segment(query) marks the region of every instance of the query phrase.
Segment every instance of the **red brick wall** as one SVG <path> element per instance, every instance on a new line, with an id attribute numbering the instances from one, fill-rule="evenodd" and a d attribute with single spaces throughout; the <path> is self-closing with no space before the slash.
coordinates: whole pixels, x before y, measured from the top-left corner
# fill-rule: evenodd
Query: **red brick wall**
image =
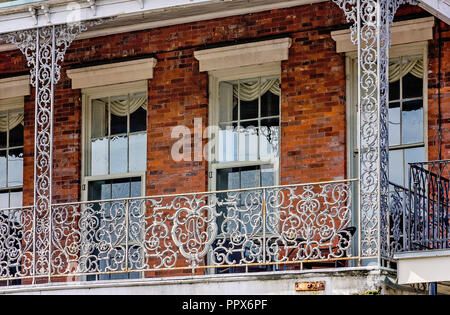
<path id="1" fill-rule="evenodd" d="M 281 184 L 341 179 L 346 177 L 345 66 L 344 54 L 336 54 L 335 44 L 330 35 L 331 30 L 346 28 L 344 16 L 338 7 L 329 2 L 186 24 L 84 40 L 74 42 L 67 52 L 60 82 L 55 92 L 54 159 L 54 202 L 74 201 L 80 199 L 81 161 L 81 96 L 79 90 L 73 90 L 65 71 L 75 66 L 124 61 L 134 58 L 154 56 L 158 63 L 148 89 L 149 99 L 147 195 L 201 191 L 207 190 L 207 162 L 174 162 L 171 158 L 171 148 L 175 140 L 170 139 L 171 127 L 181 124 L 193 128 L 195 118 L 202 118 L 205 126 L 208 120 L 208 74 L 199 72 L 198 62 L 193 56 L 194 51 L 217 46 L 276 37 L 292 37 L 293 44 L 289 52 L 289 60 L 282 63 L 282 115 Z M 33 193 L 34 97 L 29 96 L 26 103 L 24 204 L 32 203 Z M 27 72 L 25 60 L 19 51 L 0 53 L 0 76 Z M 430 47 L 430 105 L 430 129 L 434 128 L 436 107 L 434 102 L 436 74 L 434 40 Z M 399 13 L 398 17 L 424 15 L 420 8 L 403 7 Z M 448 101 L 448 89 L 443 88 L 443 109 Z M 449 65 L 447 60 L 442 67 L 448 69 Z M 448 29 L 444 33 L 448 38 Z M 443 79 L 447 77 L 443 70 Z"/>
<path id="2" fill-rule="evenodd" d="M 443 22 L 435 21 L 441 25 L 441 39 L 439 42 L 439 29 L 437 24 L 434 29 L 434 40 L 429 42 L 428 53 L 429 57 L 428 74 L 429 79 L 428 104 L 428 129 L 429 161 L 443 159 L 450 159 L 450 27 Z M 439 156 L 439 72 L 441 72 L 440 76 L 441 80 L 440 92 L 441 96 L 441 136 L 442 140 L 441 151 L 441 156 Z M 441 60 L 439 67 L 439 58 Z M 438 48 L 441 44 L 441 49 Z"/>

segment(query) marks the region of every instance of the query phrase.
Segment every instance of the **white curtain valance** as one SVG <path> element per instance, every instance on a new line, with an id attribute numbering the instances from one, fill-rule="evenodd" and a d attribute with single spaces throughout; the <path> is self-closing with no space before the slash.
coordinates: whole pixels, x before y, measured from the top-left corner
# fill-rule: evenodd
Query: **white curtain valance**
<path id="1" fill-rule="evenodd" d="M 389 82 L 391 83 L 399 81 L 401 78 L 410 73 L 416 77 L 422 79 L 424 74 L 424 64 L 422 59 L 417 59 L 404 64 L 401 67 L 400 63 L 391 63 L 389 66 Z"/>
<path id="2" fill-rule="evenodd" d="M 111 112 L 113 115 L 122 117 L 127 116 L 128 112 L 128 101 L 111 101 Z M 147 110 L 147 98 L 145 97 L 140 97 L 138 98 L 132 98 L 130 101 L 129 108 L 130 114 L 134 113 L 136 111 L 140 108 Z"/>
<path id="3" fill-rule="evenodd" d="M 22 114 L 18 114 L 20 115 L 9 115 L 9 119 L 8 120 L 7 116 L 0 117 L 0 132 L 7 132 L 9 128 L 10 131 L 11 130 L 18 126 L 20 124 L 22 124 L 23 126 L 24 120 L 24 115 Z"/>
<path id="4" fill-rule="evenodd" d="M 269 91 L 276 95 L 280 96 L 281 94 L 280 79 L 274 79 L 272 80 L 268 80 L 260 84 L 259 82 L 249 83 L 242 83 L 238 86 L 234 86 L 233 92 L 235 97 L 239 97 L 243 101 L 252 101 L 259 98 L 260 92 L 262 96 Z"/>

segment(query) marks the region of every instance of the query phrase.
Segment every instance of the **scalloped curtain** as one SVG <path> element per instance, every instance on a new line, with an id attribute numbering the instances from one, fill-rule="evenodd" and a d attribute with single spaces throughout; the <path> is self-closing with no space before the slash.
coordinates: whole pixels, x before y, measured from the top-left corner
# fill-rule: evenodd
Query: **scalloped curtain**
<path id="1" fill-rule="evenodd" d="M 128 101 L 112 101 L 111 104 L 111 112 L 113 115 L 122 117 L 127 116 L 128 112 Z M 132 114 L 140 108 L 147 110 L 147 97 L 141 97 L 137 98 L 131 98 L 129 106 L 130 114 Z"/>
<path id="2" fill-rule="evenodd" d="M 271 80 L 267 80 L 261 84 L 259 82 L 249 83 L 241 83 L 239 86 L 235 85 L 233 89 L 233 93 L 235 97 L 239 97 L 243 101 L 252 101 L 256 99 L 261 95 L 263 95 L 269 91 L 276 95 L 280 96 L 281 92 L 280 79 L 275 79 Z M 261 88 L 261 94 L 259 93 Z"/>
<path id="3" fill-rule="evenodd" d="M 389 66 L 389 83 L 392 83 L 400 80 L 400 78 L 410 73 L 416 77 L 419 78 L 423 79 L 424 69 L 424 64 L 422 59 L 417 59 L 419 60 L 413 60 L 405 64 L 403 64 L 403 67 L 400 67 L 400 63 L 391 63 Z"/>
<path id="4" fill-rule="evenodd" d="M 4 116 L 0 117 L 0 132 L 7 132 L 9 128 L 9 130 L 11 130 L 18 126 L 20 124 L 24 125 L 24 115 L 22 114 L 18 114 L 20 115 L 9 115 L 9 119 L 7 118 L 8 116 Z"/>

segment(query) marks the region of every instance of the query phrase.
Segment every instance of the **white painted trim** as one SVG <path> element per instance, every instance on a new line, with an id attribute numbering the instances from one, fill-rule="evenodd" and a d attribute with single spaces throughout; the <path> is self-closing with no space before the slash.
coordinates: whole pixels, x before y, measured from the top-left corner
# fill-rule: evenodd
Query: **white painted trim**
<path id="1" fill-rule="evenodd" d="M 3 79 L 0 79 L 0 100 L 26 96 L 30 95 L 30 78 L 29 74 L 24 76 L 20 76 Z"/>
<path id="2" fill-rule="evenodd" d="M 450 24 L 450 0 L 419 0 L 419 4 L 418 5 L 427 11 L 431 13 L 443 21 L 448 24 Z"/>
<path id="3" fill-rule="evenodd" d="M 423 18 L 405 21 L 397 22 L 391 27 L 392 35 L 391 37 L 392 41 L 392 46 L 425 41 L 433 39 L 433 28 L 435 24 L 435 17 L 428 17 L 427 18 Z M 350 38 L 350 30 L 331 31 L 331 36 L 336 42 L 336 50 L 338 53 L 349 52 L 353 52 L 357 50 L 357 46 L 353 44 Z"/>
<path id="4" fill-rule="evenodd" d="M 289 38 L 280 39 L 270 40 L 253 43 L 234 45 L 218 48 L 196 51 L 194 53 L 195 58 L 200 61 L 200 71 L 216 71 L 228 69 L 267 64 L 287 60 L 289 55 L 289 49 L 293 41 Z"/>
<path id="5" fill-rule="evenodd" d="M 148 58 L 146 59 L 116 63 L 98 66 L 89 67 L 77 69 L 67 70 L 67 74 L 70 79 L 72 79 L 72 89 L 77 89 L 86 88 L 131 82 L 152 79 L 153 77 L 153 70 L 156 65 L 156 59 L 152 58 Z"/>
<path id="6" fill-rule="evenodd" d="M 394 255 L 394 259 L 396 259 L 398 264 L 398 283 L 401 284 L 426 283 L 433 282 L 439 282 L 450 281 L 450 268 L 447 267 L 450 265 L 450 250 L 437 250 L 435 251 L 426 251 L 402 253 Z"/>

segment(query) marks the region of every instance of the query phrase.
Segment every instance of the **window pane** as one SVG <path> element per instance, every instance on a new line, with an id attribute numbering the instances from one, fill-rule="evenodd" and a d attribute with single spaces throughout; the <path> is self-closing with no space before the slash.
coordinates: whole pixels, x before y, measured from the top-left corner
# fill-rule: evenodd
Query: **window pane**
<path id="1" fill-rule="evenodd" d="M 0 193 L 0 209 L 4 209 L 9 208 L 9 193 L 7 192 L 2 192 L 4 193 Z"/>
<path id="2" fill-rule="evenodd" d="M 104 137 L 108 135 L 108 97 L 103 99 L 93 100 L 92 103 L 92 110 L 91 136 L 93 138 L 97 138 Z"/>
<path id="3" fill-rule="evenodd" d="M 391 101 L 395 101 L 400 100 L 400 80 L 398 80 L 389 84 L 389 100 Z"/>
<path id="4" fill-rule="evenodd" d="M 102 200 L 107 200 L 112 199 L 111 196 L 111 184 L 106 182 L 107 181 L 97 181 L 93 182 L 89 182 L 88 187 L 88 197 L 89 201 Z"/>
<path id="5" fill-rule="evenodd" d="M 8 186 L 10 187 L 21 186 L 23 183 L 23 149 L 22 148 L 18 149 L 9 150 L 8 163 Z"/>
<path id="6" fill-rule="evenodd" d="M 405 150 L 405 177 L 406 181 L 408 180 L 409 176 L 409 163 L 424 162 L 425 160 L 425 151 L 424 147 L 420 147 L 418 148 L 414 148 Z"/>
<path id="7" fill-rule="evenodd" d="M 275 184 L 275 176 L 274 167 L 271 165 L 265 165 L 261 166 L 261 186 L 263 187 L 267 187 L 274 186 Z"/>
<path id="8" fill-rule="evenodd" d="M 424 141 L 423 120 L 423 103 L 421 99 L 417 101 L 412 101 L 403 103 L 402 120 L 402 144 L 419 143 Z"/>
<path id="9" fill-rule="evenodd" d="M 261 85 L 269 90 L 261 96 L 261 116 L 263 117 L 274 116 L 278 116 L 280 111 L 280 92 L 281 94 L 280 80 L 277 78 L 266 78 L 261 80 Z"/>
<path id="10" fill-rule="evenodd" d="M 279 119 L 265 119 L 261 121 L 260 138 L 260 159 L 266 159 L 275 158 L 279 156 L 279 138 L 280 134 Z"/>
<path id="11" fill-rule="evenodd" d="M 249 188 L 260 187 L 261 180 L 260 175 L 260 170 L 258 166 L 257 168 L 253 169 L 249 169 L 245 170 L 245 168 L 241 173 L 241 187 L 239 188 Z"/>
<path id="12" fill-rule="evenodd" d="M 91 142 L 91 176 L 102 175 L 108 175 L 108 141 L 107 137 L 102 139 L 98 139 Z"/>
<path id="13" fill-rule="evenodd" d="M 23 139 L 24 128 L 22 124 L 19 124 L 14 128 L 10 130 L 9 141 L 9 147 L 16 147 L 23 146 L 24 144 L 24 137 Z"/>
<path id="14" fill-rule="evenodd" d="M 128 106 L 128 96 L 122 96 L 120 97 L 115 97 L 110 99 L 111 105 L 110 103 L 111 109 L 111 135 L 123 134 L 127 133 L 127 117 L 129 109 Z"/>
<path id="15" fill-rule="evenodd" d="M 134 134 L 130 136 L 130 151 L 129 155 L 130 161 L 129 171 L 131 172 L 146 171 L 146 154 L 147 156 L 146 144 L 147 140 L 146 133 L 140 134 Z"/>
<path id="16" fill-rule="evenodd" d="M 127 173 L 128 171 L 128 140 L 126 136 L 122 136 L 120 137 L 115 137 L 110 140 L 110 174 L 114 174 Z"/>
<path id="17" fill-rule="evenodd" d="M 131 192 L 130 197 L 141 197 L 142 195 L 142 183 L 140 178 L 136 178 L 131 180 Z"/>
<path id="18" fill-rule="evenodd" d="M 257 118 L 259 114 L 258 105 L 259 105 L 260 87 L 259 79 L 249 80 L 245 82 L 240 81 L 240 91 L 239 95 L 240 103 L 240 120 L 252 119 Z"/>
<path id="19" fill-rule="evenodd" d="M 112 199 L 126 198 L 130 197 L 130 184 L 129 179 L 125 179 L 127 180 L 119 180 L 115 181 L 112 185 Z"/>
<path id="20" fill-rule="evenodd" d="M 219 162 L 229 162 L 236 161 L 237 159 L 238 133 L 233 124 L 220 125 L 219 136 L 219 146 L 217 154 Z"/>
<path id="21" fill-rule="evenodd" d="M 219 87 L 219 122 L 229 122 L 234 120 L 238 120 L 238 103 L 237 92 L 233 92 L 238 90 L 238 84 L 233 84 L 229 82 L 220 82 Z"/>
<path id="22" fill-rule="evenodd" d="M 389 173 L 390 181 L 398 185 L 404 186 L 403 185 L 404 167 L 403 154 L 403 150 L 396 150 L 394 151 L 390 151 L 389 154 Z"/>
<path id="23" fill-rule="evenodd" d="M 147 111 L 141 107 L 134 112 L 130 115 L 130 132 L 133 133 L 147 130 Z"/>
<path id="24" fill-rule="evenodd" d="M 403 99 L 414 98 L 423 96 L 423 79 L 417 77 L 410 73 L 409 73 L 403 77 Z"/>
<path id="25" fill-rule="evenodd" d="M 390 146 L 395 145 L 400 145 L 401 143 L 401 135 L 400 128 L 401 130 L 400 107 L 400 103 L 391 103 L 389 106 L 389 144 Z"/>
<path id="26" fill-rule="evenodd" d="M 10 194 L 10 207 L 13 208 L 17 208 L 22 207 L 22 191 L 12 191 Z"/>
<path id="27" fill-rule="evenodd" d="M 7 175 L 6 169 L 7 165 L 6 160 L 6 150 L 1 151 L 0 149 L 0 188 L 5 188 L 6 186 L 6 173 Z"/>
<path id="28" fill-rule="evenodd" d="M 239 161 L 258 161 L 258 121 L 252 121 L 250 122 L 241 123 L 241 127 L 239 131 Z"/>

